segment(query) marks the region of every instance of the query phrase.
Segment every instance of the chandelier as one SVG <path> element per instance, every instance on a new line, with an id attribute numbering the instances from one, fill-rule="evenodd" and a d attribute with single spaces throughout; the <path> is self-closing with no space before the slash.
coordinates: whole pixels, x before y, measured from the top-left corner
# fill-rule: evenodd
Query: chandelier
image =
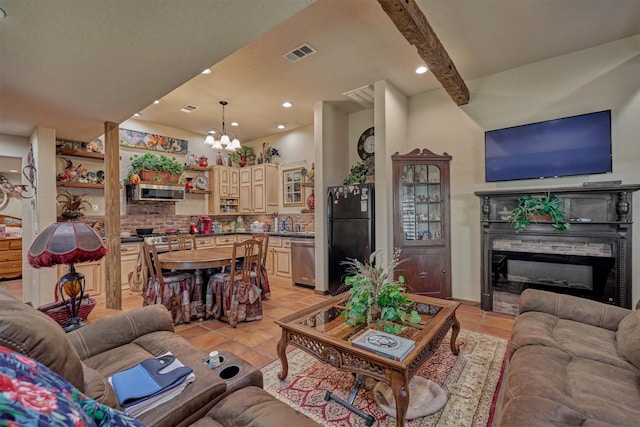
<path id="1" fill-rule="evenodd" d="M 240 141 L 239 141 L 235 132 L 227 132 L 225 128 L 225 121 L 224 116 L 225 106 L 229 104 L 226 100 L 218 102 L 222 105 L 222 124 L 221 131 L 214 128 L 210 130 L 204 141 L 205 145 L 210 145 L 214 149 L 232 151 L 236 151 L 236 149 L 241 148 Z"/>

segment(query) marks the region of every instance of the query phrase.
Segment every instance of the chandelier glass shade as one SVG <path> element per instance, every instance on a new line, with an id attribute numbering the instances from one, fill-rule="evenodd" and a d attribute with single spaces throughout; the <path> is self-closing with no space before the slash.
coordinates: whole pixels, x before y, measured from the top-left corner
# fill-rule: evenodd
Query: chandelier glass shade
<path id="1" fill-rule="evenodd" d="M 222 108 L 222 124 L 221 131 L 214 128 L 210 130 L 204 141 L 204 144 L 209 145 L 214 149 L 221 150 L 223 149 L 229 151 L 236 151 L 236 149 L 241 148 L 240 142 L 235 132 L 228 132 L 225 127 L 225 121 L 224 116 L 225 106 L 229 104 L 225 101 L 220 101 Z"/>

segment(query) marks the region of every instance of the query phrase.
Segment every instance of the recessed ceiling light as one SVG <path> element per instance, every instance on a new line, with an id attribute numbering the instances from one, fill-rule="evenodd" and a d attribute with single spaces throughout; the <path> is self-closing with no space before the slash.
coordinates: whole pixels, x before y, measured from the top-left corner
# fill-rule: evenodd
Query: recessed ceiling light
<path id="1" fill-rule="evenodd" d="M 210 74 L 212 71 L 208 68 L 207 68 L 201 72 L 203 73 L 201 74 Z"/>
<path id="2" fill-rule="evenodd" d="M 285 129 L 285 125 L 281 124 L 276 127 L 279 129 Z"/>
<path id="3" fill-rule="evenodd" d="M 235 122 L 231 122 L 231 126 L 239 126 L 239 123 L 234 121 Z"/>
<path id="4" fill-rule="evenodd" d="M 159 104 L 160 102 L 160 100 L 154 100 L 153 104 Z"/>
<path id="5" fill-rule="evenodd" d="M 135 112 L 134 117 L 138 117 L 142 115 L 140 113 L 136 113 Z"/>
<path id="6" fill-rule="evenodd" d="M 286 102 L 283 102 L 282 106 L 285 108 L 290 108 L 294 105 L 290 102 L 288 101 L 284 101 Z"/>
<path id="7" fill-rule="evenodd" d="M 427 72 L 428 70 L 429 69 L 425 66 L 421 66 L 417 68 L 415 72 L 418 74 L 423 74 Z"/>

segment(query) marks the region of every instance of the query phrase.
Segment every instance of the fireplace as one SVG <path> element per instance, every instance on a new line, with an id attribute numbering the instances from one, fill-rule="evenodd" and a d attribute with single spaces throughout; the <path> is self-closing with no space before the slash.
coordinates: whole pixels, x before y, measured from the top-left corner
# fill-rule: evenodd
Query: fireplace
<path id="1" fill-rule="evenodd" d="M 573 295 L 608 303 L 613 303 L 615 299 L 616 276 L 615 271 L 615 258 L 607 257 L 576 255 L 566 255 L 542 253 L 493 250 L 492 255 L 491 275 L 493 291 L 502 292 L 521 293 L 524 289 L 532 288 Z"/>
<path id="2" fill-rule="evenodd" d="M 534 197 L 546 194 L 547 190 L 502 190 L 474 193 L 481 198 L 482 261 L 481 306 L 483 310 L 517 314 L 519 294 L 527 288 L 532 288 L 573 295 L 627 308 L 631 306 L 632 192 L 640 189 L 640 185 L 556 188 L 550 191 L 563 201 L 564 209 L 571 224 L 570 230 L 559 233 L 554 231 L 549 222 L 531 223 L 524 232 L 516 233 L 504 214 L 512 209 L 518 196 L 528 193 Z"/>

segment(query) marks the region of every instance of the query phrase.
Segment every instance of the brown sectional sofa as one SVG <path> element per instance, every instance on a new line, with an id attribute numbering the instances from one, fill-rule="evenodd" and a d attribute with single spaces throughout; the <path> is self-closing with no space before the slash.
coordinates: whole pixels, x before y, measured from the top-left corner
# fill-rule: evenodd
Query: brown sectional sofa
<path id="1" fill-rule="evenodd" d="M 245 361 L 229 352 L 221 351 L 223 362 L 218 368 L 210 369 L 202 362 L 208 355 L 175 333 L 170 313 L 161 305 L 148 306 L 119 314 L 65 334 L 58 324 L 41 312 L 0 290 L 0 345 L 11 348 L 42 363 L 64 378 L 85 394 L 103 404 L 120 409 L 115 394 L 106 378 L 119 370 L 128 368 L 143 360 L 170 351 L 184 364 L 193 368 L 196 379 L 177 397 L 140 416 L 139 420 L 150 426 L 195 426 L 276 427 L 291 425 L 306 427 L 318 427 L 317 423 L 271 396 L 262 389 L 263 382 L 262 373 Z"/>
<path id="2" fill-rule="evenodd" d="M 626 309 L 577 297 L 530 289 L 521 293 L 519 313 L 512 331 L 509 360 L 503 384 L 503 398 L 499 426 L 640 426 L 640 311 Z"/>

